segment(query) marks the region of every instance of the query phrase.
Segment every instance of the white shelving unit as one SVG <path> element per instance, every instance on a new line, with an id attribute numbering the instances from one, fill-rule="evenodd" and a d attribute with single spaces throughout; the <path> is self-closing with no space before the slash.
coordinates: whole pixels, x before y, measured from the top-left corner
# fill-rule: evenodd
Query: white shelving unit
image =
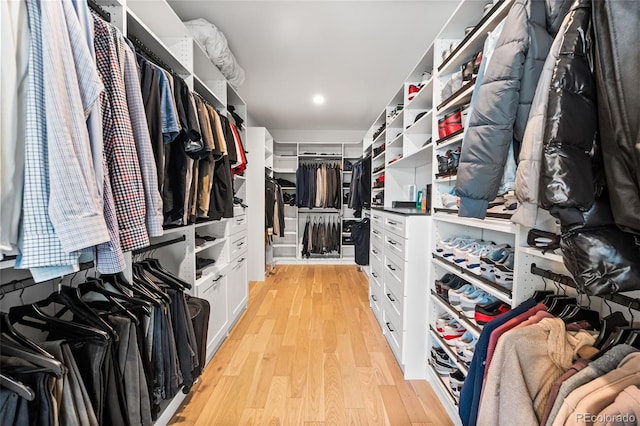
<path id="1" fill-rule="evenodd" d="M 318 208 L 308 209 L 295 206 L 285 205 L 285 228 L 284 237 L 274 236 L 273 251 L 273 258 L 275 263 L 287 264 L 308 263 L 312 264 L 323 263 L 352 263 L 355 254 L 353 245 L 341 244 L 339 255 L 313 256 L 309 259 L 301 257 L 301 246 L 306 216 L 312 214 L 326 214 L 331 217 L 333 213 L 340 218 L 341 223 L 345 220 L 354 219 L 353 211 L 343 202 L 339 209 L 326 209 Z M 344 164 L 344 159 L 354 161 L 362 156 L 362 148 L 361 144 L 317 143 L 281 143 L 276 141 L 273 146 L 274 155 L 273 176 L 296 183 L 296 172 L 300 162 L 324 160 Z M 350 182 L 352 173 L 343 169 L 341 183 L 343 196 L 349 189 L 343 186 L 343 182 Z M 296 186 L 283 186 L 283 192 L 292 195 L 296 194 Z"/>

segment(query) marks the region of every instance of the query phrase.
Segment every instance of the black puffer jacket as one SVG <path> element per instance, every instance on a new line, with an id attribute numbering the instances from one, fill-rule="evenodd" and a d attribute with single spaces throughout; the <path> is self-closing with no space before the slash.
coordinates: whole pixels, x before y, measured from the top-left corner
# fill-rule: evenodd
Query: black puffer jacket
<path id="1" fill-rule="evenodd" d="M 577 0 L 570 11 L 571 19 L 562 37 L 560 51 L 552 77 L 546 113 L 542 164 L 540 174 L 540 184 L 539 205 L 559 219 L 564 229 L 583 225 L 584 221 L 582 213 L 589 210 L 594 202 L 594 194 L 601 192 L 604 180 L 600 161 L 592 161 L 592 157 L 599 149 L 596 145 L 597 121 L 596 85 L 593 71 L 592 57 L 593 33 L 591 23 L 591 0 Z"/>
<path id="2" fill-rule="evenodd" d="M 563 34 L 559 34 L 563 39 L 559 57 L 552 78 L 546 115 L 543 158 L 540 179 L 540 206 L 547 209 L 561 221 L 563 233 L 561 243 L 564 263 L 580 287 L 588 294 L 603 294 L 640 289 L 640 248 L 634 244 L 634 237 L 615 226 L 605 185 L 603 162 L 597 131 L 598 108 L 595 77 L 592 66 L 593 38 L 590 0 L 576 0 L 571 11 L 571 21 Z"/>
<path id="3" fill-rule="evenodd" d="M 605 170 L 615 222 L 622 229 L 637 235 L 640 242 L 640 52 L 638 45 L 638 30 L 640 26 L 640 0 L 593 0 L 593 23 L 595 32 L 596 58 L 596 74 L 598 85 L 598 113 Z"/>

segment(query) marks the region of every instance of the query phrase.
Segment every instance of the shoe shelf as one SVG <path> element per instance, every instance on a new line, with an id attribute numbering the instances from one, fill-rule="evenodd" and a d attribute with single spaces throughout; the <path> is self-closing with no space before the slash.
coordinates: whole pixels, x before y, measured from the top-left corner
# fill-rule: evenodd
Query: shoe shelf
<path id="1" fill-rule="evenodd" d="M 462 88 L 452 95 L 447 99 L 440 104 L 437 108 L 438 114 L 444 114 L 456 109 L 457 108 L 470 102 L 473 92 L 475 85 L 475 80 L 472 81 L 462 86 Z"/>
<path id="2" fill-rule="evenodd" d="M 385 151 L 382 151 L 372 159 L 373 162 L 377 161 L 381 159 L 385 160 L 384 159 Z"/>
<path id="3" fill-rule="evenodd" d="M 404 109 L 428 109 L 432 105 L 433 89 L 433 77 L 426 82 L 416 94 L 412 100 L 407 102 Z"/>
<path id="4" fill-rule="evenodd" d="M 399 147 L 401 148 L 403 144 L 403 135 L 402 131 L 399 135 L 389 142 L 387 144 L 387 148 L 394 147 Z"/>
<path id="5" fill-rule="evenodd" d="M 434 329 L 433 325 L 430 325 L 429 328 L 431 333 L 433 337 L 440 345 L 447 354 L 454 362 L 456 366 L 466 377 L 468 374 L 468 368 L 464 362 L 460 358 L 456 352 L 448 345 L 443 337 Z"/>
<path id="6" fill-rule="evenodd" d="M 372 192 L 377 192 L 384 191 L 384 187 L 381 187 L 377 188 L 372 188 Z"/>
<path id="7" fill-rule="evenodd" d="M 373 141 L 373 145 L 374 145 L 381 141 L 384 142 L 386 135 L 386 130 L 385 128 Z"/>
<path id="8" fill-rule="evenodd" d="M 432 118 L 433 110 L 431 109 L 422 117 L 417 121 L 412 124 L 405 130 L 405 134 L 431 134 L 432 124 Z"/>
<path id="9" fill-rule="evenodd" d="M 385 174 L 385 169 L 383 169 L 377 172 L 372 174 L 372 176 L 374 179 L 384 174 Z"/>
<path id="10" fill-rule="evenodd" d="M 513 3 L 513 0 L 500 0 L 494 6 L 475 26 L 461 41 L 458 46 L 451 53 L 442 63 L 438 68 L 438 74 L 443 75 L 448 74 L 453 72 L 460 68 L 470 57 L 482 49 L 488 33 L 495 29 L 500 22 L 506 17 Z"/>
<path id="11" fill-rule="evenodd" d="M 461 323 L 474 337 L 479 338 L 480 334 L 482 330 L 482 326 L 478 325 L 475 321 L 466 317 L 463 312 L 462 312 L 451 305 L 444 299 L 440 296 L 433 290 L 431 290 L 431 295 L 436 305 L 438 305 L 440 308 L 448 313 Z"/>
<path id="12" fill-rule="evenodd" d="M 543 253 L 541 249 L 530 247 L 520 247 L 517 249 L 521 252 L 547 260 L 558 263 L 564 265 L 563 257 L 561 255 L 551 252 Z"/>
<path id="13" fill-rule="evenodd" d="M 223 244 L 226 240 L 223 238 L 217 238 L 216 240 L 212 241 L 206 243 L 201 246 L 196 246 L 193 253 L 197 254 L 203 251 L 211 248 L 220 244 Z"/>
<path id="14" fill-rule="evenodd" d="M 418 150 L 409 155 L 402 158 L 393 163 L 388 164 L 386 167 L 390 169 L 395 168 L 414 168 L 429 164 L 432 162 L 432 158 L 431 151 L 433 147 L 433 143 L 431 143 L 422 147 Z"/>
<path id="15" fill-rule="evenodd" d="M 438 150 L 442 149 L 451 145 L 462 142 L 464 134 L 464 129 L 462 129 L 449 135 L 443 138 L 436 141 L 436 146 Z"/>
<path id="16" fill-rule="evenodd" d="M 398 128 L 402 129 L 402 121 L 404 114 L 404 109 L 403 109 L 397 113 L 390 121 L 389 120 L 386 127 L 387 129 Z"/>
<path id="17" fill-rule="evenodd" d="M 459 403 L 457 398 L 454 395 L 451 389 L 449 384 L 444 377 L 439 374 L 435 368 L 433 360 L 429 359 L 428 364 L 431 370 L 433 375 L 438 378 L 437 382 L 444 390 L 446 395 L 450 398 L 450 402 L 457 407 Z"/>
<path id="18" fill-rule="evenodd" d="M 456 214 L 451 214 L 439 212 L 432 216 L 438 221 L 451 223 L 463 226 L 468 226 L 510 234 L 516 234 L 516 225 L 509 220 L 492 218 L 486 218 L 482 220 L 474 218 L 460 217 Z"/>
<path id="19" fill-rule="evenodd" d="M 510 305 L 512 304 L 512 295 L 511 291 L 479 275 L 477 275 L 464 268 L 437 255 L 432 253 L 434 264 L 438 265 L 444 269 L 462 278 L 474 286 L 481 289 L 495 297 Z"/>
<path id="20" fill-rule="evenodd" d="M 450 175 L 452 176 L 438 178 L 434 179 L 434 183 L 446 184 L 449 183 L 455 183 L 457 179 L 457 175 Z"/>

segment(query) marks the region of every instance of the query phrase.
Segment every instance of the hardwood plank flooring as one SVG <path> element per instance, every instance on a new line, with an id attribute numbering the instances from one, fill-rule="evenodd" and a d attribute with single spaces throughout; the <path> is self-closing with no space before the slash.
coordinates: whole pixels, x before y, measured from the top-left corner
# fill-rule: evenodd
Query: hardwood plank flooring
<path id="1" fill-rule="evenodd" d="M 280 265 L 266 282 L 251 282 L 248 309 L 216 354 L 170 423 L 176 425 L 365 425 L 452 425 L 451 421 L 427 381 L 405 381 L 369 306 L 366 277 L 353 265 Z"/>

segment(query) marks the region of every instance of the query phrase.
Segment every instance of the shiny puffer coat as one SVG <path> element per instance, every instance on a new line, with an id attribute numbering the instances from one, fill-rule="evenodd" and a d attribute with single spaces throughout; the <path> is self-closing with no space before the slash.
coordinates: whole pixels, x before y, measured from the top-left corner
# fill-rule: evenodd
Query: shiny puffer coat
<path id="1" fill-rule="evenodd" d="M 478 91 L 475 107 L 469 118 L 469 126 L 464 138 L 455 191 L 461 198 L 459 216 L 484 218 L 489 204 L 496 196 L 501 183 L 510 146 L 514 143 L 514 153 L 517 159 L 536 88 L 544 63 L 556 34 L 573 1 L 567 0 L 515 0 L 510 10 L 490 62 L 486 69 L 483 81 Z"/>
<path id="2" fill-rule="evenodd" d="M 636 290 L 640 289 L 640 248 L 636 245 L 633 235 L 621 231 L 614 223 L 604 177 L 603 157 L 597 132 L 598 108 L 598 97 L 592 63 L 593 53 L 593 34 L 591 10 L 591 0 L 576 0 L 571 12 L 570 22 L 565 31 L 557 36 L 563 40 L 551 81 L 546 116 L 543 157 L 540 179 L 540 206 L 559 218 L 562 226 L 561 246 L 564 264 L 573 276 L 578 286 L 586 293 L 595 295 Z"/>
<path id="3" fill-rule="evenodd" d="M 558 58 L 556 62 L 551 81 L 545 118 L 542 165 L 539 180 L 540 185 L 539 202 L 540 207 L 547 210 L 559 219 L 564 230 L 584 225 L 583 212 L 589 211 L 594 202 L 595 194 L 601 192 L 605 182 L 600 161 L 593 161 L 593 157 L 598 151 L 596 140 L 598 115 L 597 117 L 596 86 L 592 60 L 593 33 L 591 23 L 591 0 L 577 0 L 570 13 L 572 16 L 564 34 L 560 34 L 562 41 Z"/>
<path id="4" fill-rule="evenodd" d="M 593 22 L 595 34 L 596 56 L 596 75 L 598 98 L 598 115 L 606 177 L 610 193 L 611 206 L 616 224 L 623 230 L 637 234 L 636 240 L 640 242 L 640 51 L 638 45 L 638 30 L 640 26 L 640 0 L 594 0 L 593 5 Z"/>

